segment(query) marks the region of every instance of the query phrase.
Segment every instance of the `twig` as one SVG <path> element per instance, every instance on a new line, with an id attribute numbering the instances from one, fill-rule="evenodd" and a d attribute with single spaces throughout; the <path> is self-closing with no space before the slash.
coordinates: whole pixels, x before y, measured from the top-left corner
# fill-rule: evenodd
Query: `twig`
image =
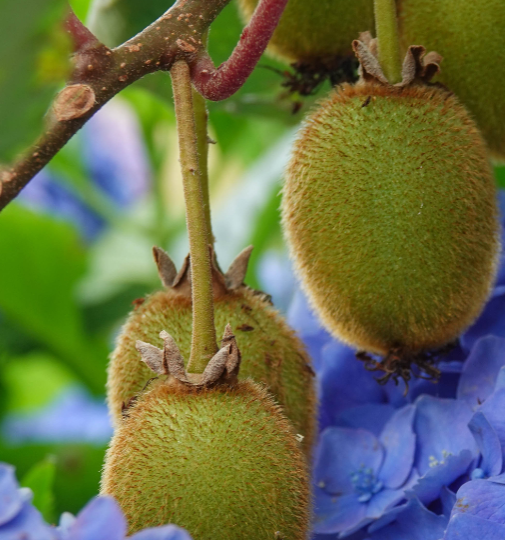
<path id="1" fill-rule="evenodd" d="M 218 350 L 216 342 L 210 252 L 208 242 L 208 233 L 199 167 L 198 147 L 189 67 L 185 61 L 176 61 L 171 70 L 179 146 L 179 152 L 186 208 L 186 219 L 190 246 L 192 307 L 193 318 L 191 352 L 187 372 L 202 373 L 210 360 Z"/>
<path id="2" fill-rule="evenodd" d="M 248 25 L 244 30 L 236 47 L 228 60 L 216 69 L 211 59 L 206 51 L 202 49 L 201 53 L 191 65 L 192 80 L 198 91 L 207 99 L 213 101 L 223 100 L 231 96 L 242 86 L 253 70 L 264 51 L 279 21 L 288 0 L 261 0 L 256 9 Z"/>

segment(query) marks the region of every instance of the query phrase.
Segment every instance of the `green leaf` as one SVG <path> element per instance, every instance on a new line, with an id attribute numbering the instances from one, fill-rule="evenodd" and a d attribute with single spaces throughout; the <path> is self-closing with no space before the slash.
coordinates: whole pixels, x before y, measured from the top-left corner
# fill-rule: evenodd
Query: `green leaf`
<path id="1" fill-rule="evenodd" d="M 503 189 L 505 189 L 505 165 L 496 165 L 494 169 L 496 179 L 499 187 Z"/>
<path id="2" fill-rule="evenodd" d="M 9 162 L 22 149 L 33 142 L 43 128 L 43 117 L 57 89 L 66 77 L 70 65 L 69 61 L 70 41 L 61 24 L 65 11 L 65 0 L 1 0 L 0 8 L 0 161 Z"/>
<path id="3" fill-rule="evenodd" d="M 53 490 L 54 486 L 56 466 L 54 457 L 50 456 L 45 459 L 34 466 L 28 471 L 20 482 L 21 486 L 26 487 L 31 489 L 33 493 L 33 498 L 32 503 L 42 514 L 45 520 L 51 524 L 54 520 L 54 495 Z"/>
<path id="4" fill-rule="evenodd" d="M 5 402 L 7 411 L 24 412 L 32 412 L 49 404 L 62 389 L 75 382 L 75 378 L 72 373 L 53 356 L 43 352 L 38 351 L 22 356 L 10 357 L 3 368 L 3 378 L 6 398 Z"/>
<path id="5" fill-rule="evenodd" d="M 85 270 L 85 252 L 71 226 L 12 204 L 0 214 L 0 308 L 5 314 L 52 351 L 72 369 L 94 392 L 102 392 L 105 378 L 105 361 L 107 350 L 87 336 L 83 328 L 82 317 L 75 298 L 75 288 Z"/>

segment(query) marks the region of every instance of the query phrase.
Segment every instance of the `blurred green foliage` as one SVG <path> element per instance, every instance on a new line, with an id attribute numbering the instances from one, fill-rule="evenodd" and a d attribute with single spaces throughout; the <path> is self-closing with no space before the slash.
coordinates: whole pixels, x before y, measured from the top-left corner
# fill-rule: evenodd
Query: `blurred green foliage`
<path id="1" fill-rule="evenodd" d="M 0 59 L 0 163 L 12 160 L 15 155 L 34 140 L 42 130 L 43 118 L 55 92 L 65 79 L 70 65 L 69 60 L 70 43 L 62 25 L 62 20 L 66 7 L 65 0 L 1 0 L 0 5 L 0 34 L 1 38 Z"/>

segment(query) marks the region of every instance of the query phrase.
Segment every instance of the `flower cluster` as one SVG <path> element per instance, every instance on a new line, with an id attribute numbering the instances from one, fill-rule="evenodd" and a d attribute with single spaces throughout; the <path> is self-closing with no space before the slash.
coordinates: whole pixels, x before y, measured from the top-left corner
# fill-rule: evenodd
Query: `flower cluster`
<path id="1" fill-rule="evenodd" d="M 113 498 L 106 496 L 97 497 L 91 500 L 79 514 L 75 517 L 68 513 L 62 514 L 58 528 L 45 523 L 40 513 L 31 503 L 31 491 L 26 488 L 19 488 L 15 478 L 13 467 L 0 463 L 0 539 L 5 540 L 17 539 L 32 540 L 125 540 L 127 529 L 126 520 L 117 503 Z M 145 529 L 131 536 L 131 540 L 191 540 L 190 535 L 184 530 L 174 525 L 166 525 L 161 527 Z"/>
<path id="2" fill-rule="evenodd" d="M 382 386 L 355 356 L 355 351 L 331 338 L 322 328 L 300 292 L 296 293 L 289 315 L 290 322 L 305 342 L 313 359 L 318 381 L 320 434 L 316 451 L 313 478 L 315 509 L 314 534 L 318 540 L 345 538 L 357 540 L 471 540 L 478 538 L 497 540 L 505 538 L 505 259 L 502 255 L 495 288 L 483 313 L 460 339 L 458 344 L 438 365 L 442 373 L 438 383 L 421 379 L 412 380 L 407 392 L 403 382 L 397 385 L 391 381 Z M 505 211 L 505 196 L 501 193 L 501 209 Z M 505 239 L 505 219 L 502 225 Z"/>

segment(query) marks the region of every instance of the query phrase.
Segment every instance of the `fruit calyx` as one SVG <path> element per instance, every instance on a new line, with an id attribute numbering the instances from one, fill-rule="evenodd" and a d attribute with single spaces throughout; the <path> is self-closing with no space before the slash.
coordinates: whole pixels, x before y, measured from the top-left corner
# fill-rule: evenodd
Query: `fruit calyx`
<path id="1" fill-rule="evenodd" d="M 143 341 L 137 340 L 136 349 L 141 355 L 141 359 L 155 374 L 168 376 L 168 380 L 177 381 L 186 387 L 197 388 L 210 388 L 220 385 L 233 386 L 237 381 L 241 358 L 240 352 L 230 325 L 227 325 L 221 341 L 222 347 L 211 359 L 202 374 L 187 373 L 182 355 L 174 339 L 165 331 L 161 331 L 160 336 L 164 342 L 163 350 Z"/>
<path id="2" fill-rule="evenodd" d="M 225 296 L 229 293 L 243 287 L 247 288 L 271 303 L 270 296 L 262 292 L 249 288 L 244 282 L 251 253 L 254 246 L 249 246 L 240 252 L 238 256 L 232 262 L 226 273 L 223 273 L 219 267 L 213 250 L 210 245 L 211 259 L 212 281 L 213 288 L 214 300 L 217 300 Z M 153 255 L 158 269 L 158 273 L 163 284 L 166 288 L 170 288 L 177 291 L 181 295 L 191 299 L 191 287 L 190 256 L 187 255 L 178 273 L 176 266 L 165 251 L 158 247 L 153 247 Z"/>
<path id="3" fill-rule="evenodd" d="M 408 49 L 402 67 L 402 81 L 394 85 L 390 84 L 381 67 L 378 58 L 378 46 L 377 39 L 373 39 L 369 32 L 365 32 L 360 35 L 360 40 L 354 40 L 352 44 L 355 53 L 360 63 L 359 73 L 361 83 L 367 83 L 380 84 L 400 88 L 413 85 L 423 85 L 428 84 L 433 77 L 440 71 L 441 55 L 435 52 L 426 53 L 425 47 L 418 45 L 411 45 Z"/>

